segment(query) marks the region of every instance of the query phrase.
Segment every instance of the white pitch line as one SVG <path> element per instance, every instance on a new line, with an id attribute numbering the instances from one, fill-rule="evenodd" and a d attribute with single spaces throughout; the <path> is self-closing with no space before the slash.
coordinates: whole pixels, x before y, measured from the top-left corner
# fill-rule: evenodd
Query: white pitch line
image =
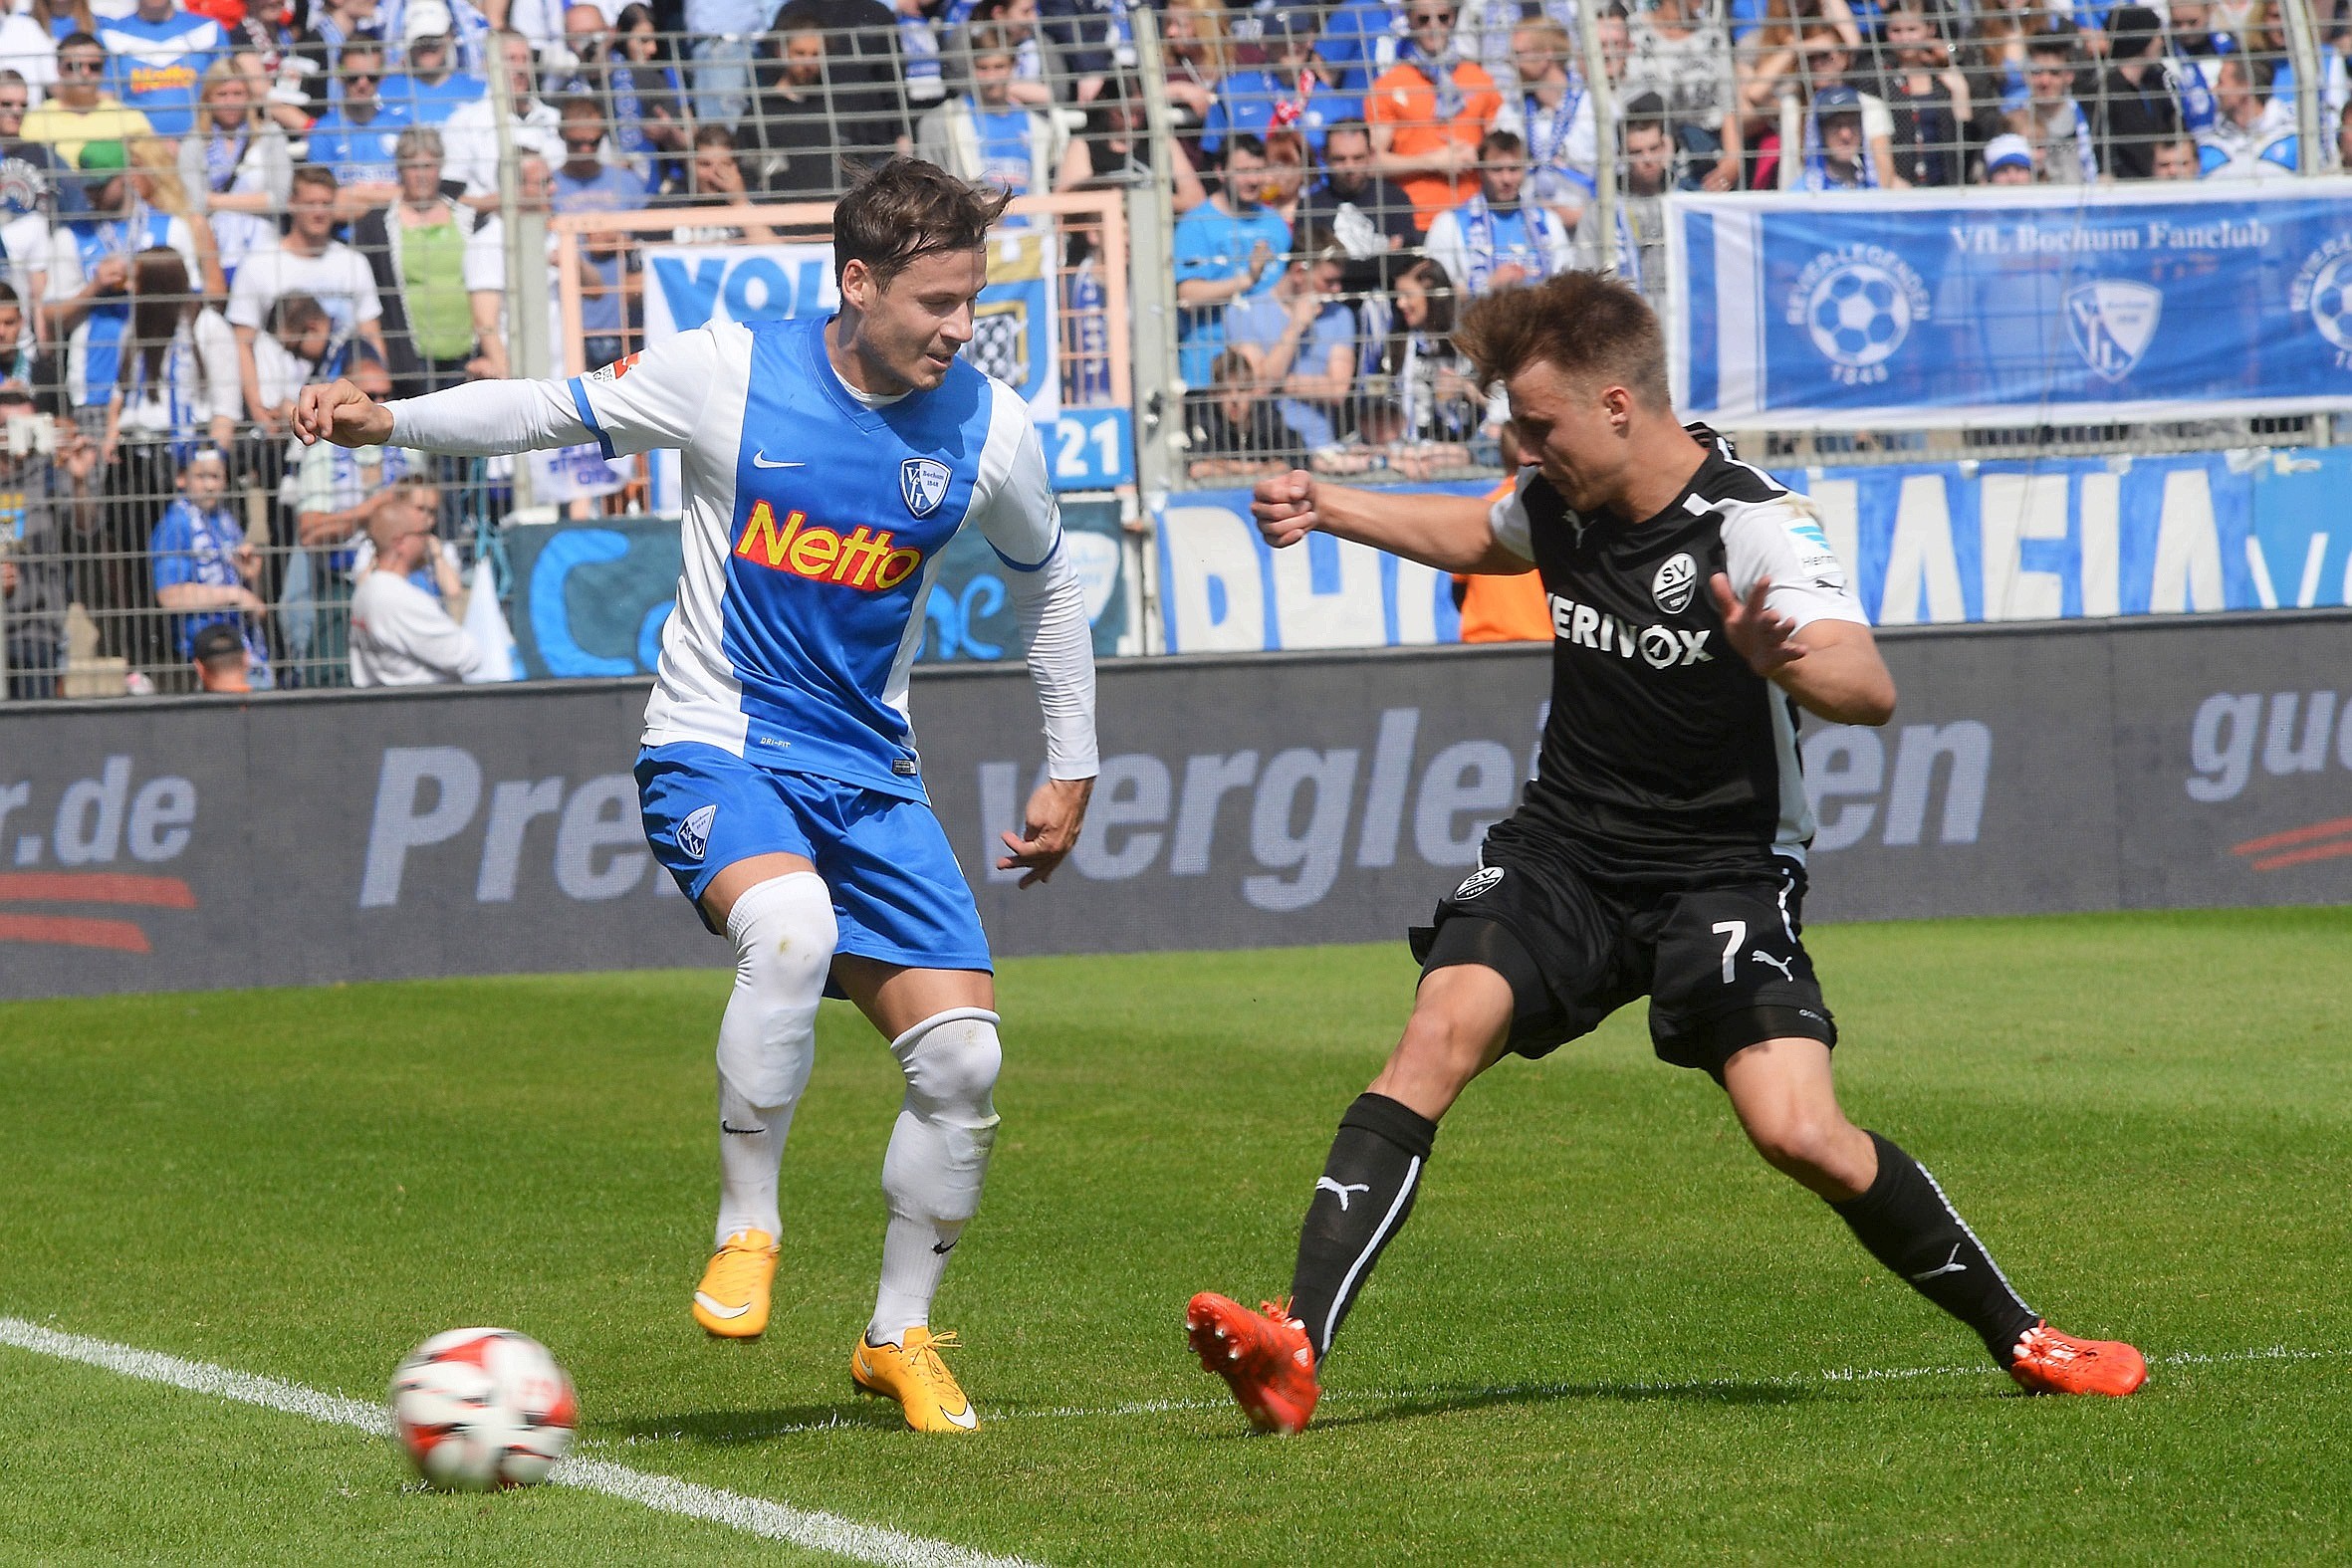
<path id="1" fill-rule="evenodd" d="M 601 1493 L 660 1511 L 720 1524 L 746 1533 L 888 1568 L 1039 1568 L 1025 1559 L 984 1554 L 938 1540 L 642 1471 L 600 1459 L 570 1458 L 554 1468 L 551 1483 Z M 387 1410 L 381 1405 L 349 1399 L 285 1381 L 52 1329 L 23 1319 L 0 1315 L 0 1343 L 123 1375 L 388 1437 L 394 1430 Z"/>

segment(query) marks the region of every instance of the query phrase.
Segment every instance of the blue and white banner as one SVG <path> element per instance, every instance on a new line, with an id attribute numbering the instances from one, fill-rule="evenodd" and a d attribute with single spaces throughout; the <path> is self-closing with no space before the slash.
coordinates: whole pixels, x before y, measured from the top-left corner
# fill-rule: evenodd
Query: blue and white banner
<path id="1" fill-rule="evenodd" d="M 1442 643 L 1457 641 L 1460 625 L 1448 574 L 1321 534 L 1279 553 L 1265 543 L 1252 520 L 1248 490 L 1206 490 L 1170 494 L 1157 513 L 1159 595 L 1165 651 L 1173 653 L 1264 651 Z M 1476 496 L 1493 488 L 1493 482 L 1430 484 L 1426 492 Z"/>
<path id="2" fill-rule="evenodd" d="M 1909 465 L 1780 472 L 1780 481 L 1808 494 L 1868 615 L 1878 625 L 2050 620 L 2352 604 L 2352 512 L 2341 499 L 2352 491 L 2352 449 L 2278 449 L 2137 457 Z"/>
<path id="3" fill-rule="evenodd" d="M 1777 472 L 1779 481 L 1808 495 L 1863 606 L 1876 625 L 1955 624 L 2352 605 L 2352 449 L 2337 448 L 1987 463 L 1929 463 Z M 1158 514 L 1159 597 L 1167 651 L 1192 652 L 1375 646 L 1454 641 L 1459 631 L 1446 575 L 1320 535 L 1282 553 L 1267 548 L 1251 522 L 1245 490 L 1172 494 Z M 1480 493 L 1481 485 L 1430 486 L 1453 494 Z"/>
<path id="4" fill-rule="evenodd" d="M 2352 406 L 2352 178 L 2217 186 L 2096 188 L 2002 187 L 1998 204 L 1924 191 L 1812 194 L 1673 195 L 1669 225 L 1674 387 L 1681 409 L 1730 427 L 1755 418 L 1823 428 L 1950 427 L 2199 417 Z"/>

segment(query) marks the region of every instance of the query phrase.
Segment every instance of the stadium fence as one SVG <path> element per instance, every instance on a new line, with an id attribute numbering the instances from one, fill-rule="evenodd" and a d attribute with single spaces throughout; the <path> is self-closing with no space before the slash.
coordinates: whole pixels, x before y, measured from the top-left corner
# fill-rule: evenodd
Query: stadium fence
<path id="1" fill-rule="evenodd" d="M 1530 206 L 1554 213 L 1566 262 L 1620 269 L 1660 305 L 1676 342 L 1697 341 L 1688 244 L 1670 232 L 1719 198 L 1768 212 L 1884 215 L 1933 201 L 1993 223 L 2019 212 L 2017 146 L 2039 206 L 2089 228 L 2108 206 L 2172 192 L 2335 201 L 2352 129 L 2345 23 L 2300 1 L 2098 12 L 1663 0 L 1643 11 L 1533 4 L 1415 6 L 1364 32 L 1360 8 L 1241 11 L 1202 2 L 1039 17 L 1021 0 L 961 23 L 811 30 L 790 6 L 758 37 L 602 29 L 537 38 L 513 75 L 488 68 L 499 41 L 459 33 L 453 48 L 509 113 L 353 154 L 347 105 L 366 98 L 364 56 L 309 84 L 348 122 L 301 161 L 351 174 L 328 192 L 287 165 L 222 190 L 206 152 L 230 126 L 264 144 L 304 46 L 229 55 L 261 109 L 238 111 L 208 78 L 183 136 L 137 136 L 92 166 L 42 165 L 7 230 L 19 321 L 0 423 L 0 688 L 11 702 L 196 689 L 189 645 L 207 620 L 230 625 L 280 688 L 347 683 L 349 595 L 366 522 L 403 476 L 432 485 L 444 557 L 419 572 L 454 611 L 487 594 L 514 624 L 532 611 L 509 560 L 521 533 L 658 516 L 675 507 L 659 464 L 440 459 L 292 447 L 285 403 L 303 379 L 343 372 L 403 393 L 474 375 L 591 369 L 687 319 L 668 295 L 718 313 L 773 308 L 775 279 L 800 289 L 836 192 L 871 158 L 912 148 L 1027 180 L 974 351 L 1029 382 L 1073 506 L 1099 500 L 1118 520 L 1117 591 L 1133 608 L 1106 651 L 1185 651 L 1167 581 L 1186 516 L 1230 509 L 1233 490 L 1292 463 L 1358 483 L 1491 483 L 1503 472 L 1496 405 L 1471 386 L 1443 329 L 1468 295 L 1498 284 L 1480 222 L 1395 225 L 1374 201 L 1343 222 L 1314 190 L 1334 124 L 1357 121 L 1425 11 L 1452 11 L 1451 54 L 1485 75 L 1476 117 L 1519 136 Z M 1834 419 L 1761 404 L 1729 429 L 1745 454 L 1791 476 L 1925 465 L 2010 465 L 2070 487 L 2102 461 L 2269 450 L 2290 468 L 2333 443 L 2342 388 L 2172 417 L 2026 395 L 2006 417 L 1968 423 L 1870 403 L 1867 379 Z M 2352 358 L 2352 263 L 2246 267 L 2199 250 L 2241 294 L 2301 318 Z M 1972 321 L 2011 320 L 1994 368 L 2047 385 L 2067 357 L 2065 312 L 1981 293 Z M 2331 602 L 2336 545 L 2251 572 L 2225 538 L 2226 594 L 2179 607 Z M 1193 222 L 1237 155 L 1236 187 L 1279 217 L 1289 242 L 1261 260 Z M 1362 642 L 1448 634 L 1443 607 L 1399 631 L 1395 584 L 1323 633 Z M 271 270 L 270 250 L 307 246 L 305 208 L 325 210 L 361 267 Z M 2083 327 L 2112 369 L 2153 326 L 2118 292 Z M 186 508 L 199 447 L 226 451 L 218 504 Z M 417 236 L 435 205 L 466 232 L 459 260 Z M 667 194 L 631 197 L 586 167 L 657 174 Z M 1322 81 L 1309 93 L 1283 74 L 1308 40 Z M 998 101 L 1023 123 L 1017 145 L 975 112 Z M 432 174 L 403 217 L 402 167 Z M 424 81 L 399 40 L 389 81 Z M 1203 299 L 1240 271 L 1255 280 L 1229 298 Z M 941 636 L 941 657 L 995 645 Z M 1272 357 L 1294 317 L 1302 347 Z M 1481 189 L 1474 158 L 1453 194 Z"/>

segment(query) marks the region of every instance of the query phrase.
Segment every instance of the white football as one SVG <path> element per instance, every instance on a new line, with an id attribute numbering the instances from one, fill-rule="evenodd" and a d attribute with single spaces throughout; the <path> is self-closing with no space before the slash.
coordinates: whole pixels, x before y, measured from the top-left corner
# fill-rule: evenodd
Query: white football
<path id="1" fill-rule="evenodd" d="M 418 1471 L 432 1485 L 447 1489 L 479 1490 L 537 1484 L 569 1451 L 579 1415 L 573 1383 L 544 1345 L 526 1335 L 496 1327 L 448 1331 L 424 1342 L 399 1365 L 390 1387 L 392 1411 L 399 1439 Z"/>

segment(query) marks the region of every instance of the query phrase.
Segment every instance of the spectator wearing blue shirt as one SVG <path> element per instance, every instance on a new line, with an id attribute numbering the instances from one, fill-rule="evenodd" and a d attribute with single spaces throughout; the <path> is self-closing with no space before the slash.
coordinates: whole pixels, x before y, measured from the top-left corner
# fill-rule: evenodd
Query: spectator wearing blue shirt
<path id="1" fill-rule="evenodd" d="M 693 37 L 690 49 L 694 116 L 706 123 L 734 123 L 742 118 L 753 98 L 752 56 L 772 10 L 763 0 L 684 0 L 684 28 Z"/>
<path id="2" fill-rule="evenodd" d="M 1301 228 L 1294 253 L 1270 291 L 1237 299 L 1226 307 L 1224 323 L 1228 344 L 1248 360 L 1261 395 L 1279 396 L 1278 411 L 1284 428 L 1307 453 L 1328 455 L 1339 443 L 1338 422 L 1361 350 L 1355 311 L 1338 299 L 1346 254 L 1325 237 Z"/>
<path id="3" fill-rule="evenodd" d="M 180 662 L 191 660 L 197 635 L 211 625 L 227 624 L 238 633 L 254 663 L 267 670 L 257 632 L 269 606 L 255 589 L 262 576 L 262 560 L 223 499 L 228 477 L 227 457 L 214 445 L 193 452 L 177 477 L 180 496 L 171 502 L 151 532 L 148 551 L 157 605 L 173 613 L 173 646 Z"/>
<path id="4" fill-rule="evenodd" d="M 1207 386 L 1212 366 L 1225 345 L 1224 307 L 1238 299 L 1271 291 L 1283 275 L 1279 262 L 1292 243 L 1288 224 L 1258 199 L 1267 166 L 1264 143 L 1255 135 L 1237 132 L 1227 138 L 1220 170 L 1220 189 L 1178 221 L 1172 241 L 1177 288 L 1180 376 L 1189 386 Z"/>
<path id="5" fill-rule="evenodd" d="M 125 105 L 144 112 L 156 134 L 173 137 L 185 134 L 193 124 L 199 84 L 204 72 L 226 41 L 217 22 L 178 9 L 168 0 L 141 0 L 129 16 L 98 22 L 95 34 L 109 55 L 107 84 Z"/>
<path id="6" fill-rule="evenodd" d="M 487 96 L 487 82 L 481 77 L 460 71 L 452 10 L 441 0 L 409 0 L 402 19 L 405 73 L 386 82 L 382 98 L 404 105 L 412 124 L 440 125 L 458 109 Z"/>
<path id="7" fill-rule="evenodd" d="M 568 155 L 553 173 L 552 206 L 559 213 L 638 211 L 649 205 L 645 182 L 633 170 L 601 161 L 606 129 L 603 112 L 594 99 L 575 96 L 558 105 L 560 130 Z M 621 358 L 635 285 L 627 264 L 636 249 L 629 235 L 583 235 L 582 324 L 586 361 L 594 368 Z"/>
<path id="8" fill-rule="evenodd" d="M 1403 0 L 1348 0 L 1327 13 L 1315 52 L 1336 71 L 1335 84 L 1340 92 L 1358 99 L 1370 89 L 1372 81 L 1398 62 L 1407 33 Z"/>
<path id="9" fill-rule="evenodd" d="M 1229 133 L 1245 130 L 1263 139 L 1270 129 L 1292 128 L 1299 132 L 1319 157 L 1328 125 L 1360 117 L 1360 98 L 1335 90 L 1313 69 L 1316 23 L 1311 10 L 1279 10 L 1266 17 L 1261 40 L 1269 61 L 1263 69 L 1234 71 L 1223 80 L 1203 125 L 1199 143 L 1203 153 L 1214 158 Z"/>
<path id="10" fill-rule="evenodd" d="M 335 91 L 328 111 L 311 128 L 306 161 L 332 169 L 353 200 L 376 205 L 396 195 L 397 177 L 396 143 L 400 131 L 411 121 L 406 104 L 386 102 L 382 94 L 385 55 L 381 42 L 362 34 L 347 43 L 338 56 Z"/>

